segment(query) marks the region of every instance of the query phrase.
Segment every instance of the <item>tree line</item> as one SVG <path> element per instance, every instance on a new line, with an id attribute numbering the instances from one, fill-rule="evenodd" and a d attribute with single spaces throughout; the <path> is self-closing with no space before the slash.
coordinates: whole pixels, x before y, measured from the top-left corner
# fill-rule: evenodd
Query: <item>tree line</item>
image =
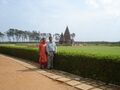
<path id="1" fill-rule="evenodd" d="M 40 37 L 40 32 L 34 31 L 36 30 L 32 31 L 25 31 L 17 29 L 12 29 L 11 27 L 8 31 L 4 32 L 5 33 L 0 32 L 0 37 L 1 41 L 3 41 L 5 36 L 7 36 L 9 42 L 19 42 L 32 41 L 39 41 Z"/>
<path id="2" fill-rule="evenodd" d="M 27 31 L 18 29 L 10 28 L 10 29 L 3 33 L 4 32 L 0 32 L 0 42 L 6 41 L 11 42 L 37 42 L 42 38 L 44 37 L 47 38 L 52 35 L 56 42 L 61 42 L 63 40 L 64 42 L 64 39 L 60 39 L 63 38 L 63 35 L 58 33 L 53 34 L 53 35 L 50 33 L 41 33 L 38 31 L 32 30 L 34 31 Z M 67 35 L 67 38 L 69 35 L 70 39 L 72 39 L 73 40 L 75 36 L 75 33 L 70 34 L 69 32 Z M 4 38 L 6 38 L 7 36 L 7 40 L 4 40 Z"/>

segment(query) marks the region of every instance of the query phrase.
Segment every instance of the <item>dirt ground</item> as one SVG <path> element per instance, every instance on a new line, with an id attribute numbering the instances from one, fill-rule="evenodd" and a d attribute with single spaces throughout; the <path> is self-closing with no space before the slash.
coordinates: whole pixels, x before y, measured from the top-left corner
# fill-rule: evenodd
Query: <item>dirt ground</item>
<path id="1" fill-rule="evenodd" d="M 18 63 L 13 60 L 14 59 L 7 56 L 1 55 L 0 53 L 0 90 L 78 90 L 75 88 L 62 83 L 55 81 L 52 80 L 40 74 L 35 71 L 29 69 Z"/>

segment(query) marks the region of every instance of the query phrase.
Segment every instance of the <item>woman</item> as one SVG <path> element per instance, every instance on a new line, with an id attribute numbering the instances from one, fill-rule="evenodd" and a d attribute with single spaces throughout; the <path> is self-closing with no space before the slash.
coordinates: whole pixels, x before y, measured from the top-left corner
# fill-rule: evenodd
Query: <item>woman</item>
<path id="1" fill-rule="evenodd" d="M 47 60 L 46 47 L 46 42 L 45 38 L 42 38 L 39 44 L 39 58 L 40 68 L 47 68 Z"/>

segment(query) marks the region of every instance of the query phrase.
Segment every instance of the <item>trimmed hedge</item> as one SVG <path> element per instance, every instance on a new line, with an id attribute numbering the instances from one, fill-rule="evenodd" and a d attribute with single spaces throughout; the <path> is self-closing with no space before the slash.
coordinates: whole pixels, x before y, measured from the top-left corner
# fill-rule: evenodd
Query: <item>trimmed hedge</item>
<path id="1" fill-rule="evenodd" d="M 105 82 L 108 83 L 113 83 L 119 85 L 120 85 L 120 61 L 104 58 L 99 58 L 87 56 L 81 55 L 77 56 L 79 55 L 74 56 L 69 54 L 64 54 L 60 53 L 56 55 L 56 60 L 54 60 L 54 65 L 55 69 L 57 69 L 69 72 L 75 74 L 82 76 L 86 78 L 91 78 L 96 80 L 100 80 Z"/>
<path id="2" fill-rule="evenodd" d="M 13 56 L 24 59 L 31 60 L 37 62 L 38 62 L 38 58 L 39 59 L 38 57 L 39 53 L 38 55 L 38 50 L 36 49 L 30 48 L 32 49 L 24 47 L 8 46 L 0 46 L 0 53 L 1 53 Z"/>
<path id="3" fill-rule="evenodd" d="M 88 78 L 92 78 L 94 79 L 103 81 L 107 83 L 111 83 L 115 84 L 120 85 L 120 60 L 114 59 L 113 59 L 106 57 L 97 58 L 93 56 L 81 55 L 77 55 L 77 54 L 72 55 L 71 53 L 58 52 L 55 57 L 54 64 L 54 68 L 56 69 L 65 71 L 82 76 Z M 17 57 L 30 60 L 37 62 L 38 62 L 38 50 L 36 49 L 31 48 L 27 49 L 26 47 L 19 47 L 0 46 L 0 53 L 1 53 L 14 56 Z"/>

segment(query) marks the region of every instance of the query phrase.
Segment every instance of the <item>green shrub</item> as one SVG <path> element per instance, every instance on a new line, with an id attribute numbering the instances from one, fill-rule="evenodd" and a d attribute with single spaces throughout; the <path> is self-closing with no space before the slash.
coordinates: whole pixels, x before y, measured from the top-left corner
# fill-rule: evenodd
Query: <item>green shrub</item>
<path id="1" fill-rule="evenodd" d="M 58 52 L 55 57 L 54 64 L 54 68 L 56 69 L 65 71 L 82 76 L 86 78 L 92 78 L 94 79 L 103 81 L 107 83 L 111 83 L 115 84 L 120 85 L 120 57 L 115 56 L 115 57 L 105 55 L 105 56 L 100 54 L 100 55 L 89 54 L 82 52 L 75 52 L 66 48 L 61 48 L 63 49 L 58 49 Z M 17 57 L 26 59 L 31 60 L 37 62 L 38 62 L 38 49 L 32 48 L 23 47 L 9 46 L 0 46 L 0 53 L 11 55 Z"/>
<path id="2" fill-rule="evenodd" d="M 38 50 L 36 49 L 24 47 L 8 46 L 0 46 L 0 53 L 1 53 L 13 56 L 25 59 L 30 60 L 37 62 L 38 62 Z"/>
<path id="3" fill-rule="evenodd" d="M 81 55 L 77 56 L 79 55 L 73 55 L 75 56 L 68 54 L 59 54 L 61 53 L 57 54 L 56 59 L 55 61 L 54 59 L 54 65 L 55 69 L 57 69 L 69 72 L 75 74 L 82 76 L 86 78 L 92 78 L 94 79 L 103 81 L 107 83 L 112 83 L 120 85 L 120 61 L 104 58 L 98 58 L 87 56 Z"/>

